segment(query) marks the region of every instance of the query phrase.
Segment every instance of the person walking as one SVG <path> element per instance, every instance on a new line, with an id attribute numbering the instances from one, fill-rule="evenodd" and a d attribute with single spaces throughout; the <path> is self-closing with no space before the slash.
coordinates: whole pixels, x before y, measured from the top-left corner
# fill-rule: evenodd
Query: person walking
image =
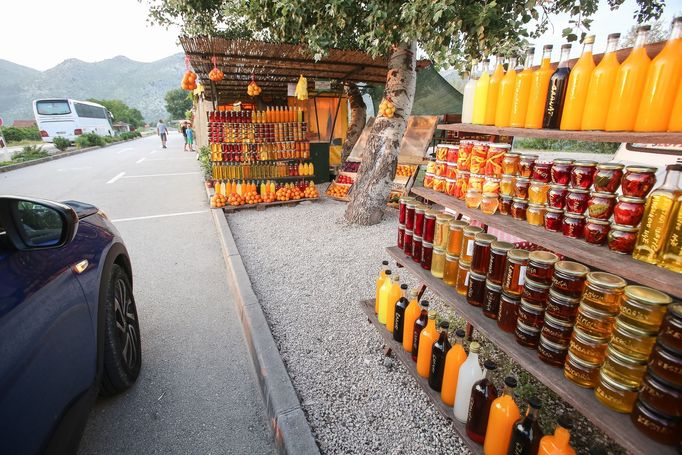
<path id="1" fill-rule="evenodd" d="M 187 151 L 188 144 L 187 137 L 187 131 L 188 123 L 184 121 L 183 120 L 180 124 L 180 132 L 181 132 L 183 136 L 184 142 L 183 151 Z"/>
<path id="2" fill-rule="evenodd" d="M 162 119 L 160 119 L 157 125 L 156 130 L 157 128 L 157 133 L 160 137 L 162 145 L 162 148 L 167 148 L 166 143 L 167 141 L 168 129 Z"/>
<path id="3" fill-rule="evenodd" d="M 192 152 L 194 151 L 193 147 L 194 137 L 194 131 L 191 123 L 188 123 L 186 127 L 185 134 L 186 132 L 186 143 L 189 147 L 189 151 Z"/>

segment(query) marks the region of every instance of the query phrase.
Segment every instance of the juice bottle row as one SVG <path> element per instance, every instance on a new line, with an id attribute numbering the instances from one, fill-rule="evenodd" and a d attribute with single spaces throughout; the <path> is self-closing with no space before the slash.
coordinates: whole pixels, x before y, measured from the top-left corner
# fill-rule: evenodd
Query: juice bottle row
<path id="1" fill-rule="evenodd" d="M 295 159 L 310 159 L 310 144 L 307 142 L 274 142 L 276 143 L 258 144 L 210 144 L 211 152 L 211 161 L 236 162 L 246 162 L 276 160 Z"/>
<path id="2" fill-rule="evenodd" d="M 268 195 L 274 195 L 279 189 L 289 189 L 298 188 L 301 192 L 310 187 L 314 187 L 314 182 L 302 179 L 296 182 L 283 183 L 270 180 L 219 180 L 214 184 L 215 194 L 220 194 L 224 196 L 228 196 L 232 194 L 243 196 L 249 193 L 258 193 L 261 198 L 265 200 L 268 198 Z"/>
<path id="3" fill-rule="evenodd" d="M 533 70 L 534 48 L 528 49 L 524 68 L 516 68 L 516 59 L 508 59 L 506 74 L 503 59 L 498 56 L 494 65 L 489 66 L 489 60 L 484 61 L 465 86 L 462 116 L 462 122 L 503 127 L 544 128 L 571 130 L 640 131 L 682 131 L 682 16 L 673 20 L 671 35 L 663 48 L 653 61 L 648 55 L 645 47 L 650 26 L 638 27 L 636 43 L 630 54 L 620 63 L 616 54 L 620 33 L 608 35 L 607 49 L 599 64 L 595 65 L 592 50 L 595 39 L 593 35 L 585 37 L 581 56 L 572 68 L 569 64 L 571 44 L 562 45 L 560 61 L 555 70 L 551 64 L 552 45 L 544 46 L 540 68 Z"/>
<path id="4" fill-rule="evenodd" d="M 291 141 L 303 141 L 307 140 L 307 123 L 301 123 L 254 124 L 233 124 L 209 123 L 208 130 L 209 142 L 219 143 L 221 142 L 232 143 L 236 142 L 259 143 Z"/>
<path id="5" fill-rule="evenodd" d="M 249 164 L 219 163 L 214 163 L 212 167 L 212 173 L 213 179 L 273 179 L 286 177 L 303 176 L 313 176 L 315 172 L 313 162 L 297 162 L 288 163 L 284 162 L 272 162 Z"/>
<path id="6" fill-rule="evenodd" d="M 303 111 L 300 107 L 282 106 L 269 106 L 264 110 L 226 111 L 213 111 L 208 113 L 208 122 L 231 123 L 286 123 L 303 122 Z"/>

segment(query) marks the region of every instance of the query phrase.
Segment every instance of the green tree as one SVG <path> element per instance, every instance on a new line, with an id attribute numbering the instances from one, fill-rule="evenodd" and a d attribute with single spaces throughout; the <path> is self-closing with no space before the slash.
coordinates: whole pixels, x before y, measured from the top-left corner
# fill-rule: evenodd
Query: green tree
<path id="1" fill-rule="evenodd" d="M 166 93 L 164 98 L 166 103 L 166 108 L 172 119 L 184 119 L 186 111 L 190 110 L 192 107 L 192 102 L 187 92 L 181 89 L 172 89 Z"/>
<path id="2" fill-rule="evenodd" d="M 141 113 L 138 109 L 132 108 L 122 101 L 120 100 L 100 100 L 92 98 L 87 100 L 105 106 L 112 114 L 115 122 L 124 122 L 136 128 L 143 126 L 145 122 Z"/>

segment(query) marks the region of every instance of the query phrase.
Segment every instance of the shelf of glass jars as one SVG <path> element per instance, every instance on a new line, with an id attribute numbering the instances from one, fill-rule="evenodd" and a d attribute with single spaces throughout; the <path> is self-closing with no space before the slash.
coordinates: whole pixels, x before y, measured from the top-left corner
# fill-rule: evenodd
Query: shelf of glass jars
<path id="1" fill-rule="evenodd" d="M 559 232 L 550 232 L 541 227 L 531 225 L 524 221 L 500 214 L 487 215 L 478 209 L 467 208 L 465 203 L 451 196 L 422 187 L 412 187 L 411 192 L 430 201 L 461 214 L 477 220 L 489 226 L 497 228 L 517 237 L 530 241 L 542 247 L 598 269 L 618 275 L 633 282 L 652 287 L 678 298 L 682 298 L 682 275 L 654 265 L 635 260 L 631 256 L 617 253 L 604 246 L 590 244 L 581 239 L 575 239 L 564 236 Z"/>
<path id="2" fill-rule="evenodd" d="M 297 157 L 293 158 L 287 158 L 273 159 L 259 160 L 261 159 L 239 161 L 235 160 L 211 160 L 212 163 L 240 164 L 266 164 L 270 162 L 277 162 L 300 161 L 310 161 L 309 157 Z"/>
<path id="3" fill-rule="evenodd" d="M 554 129 L 533 129 L 489 126 L 474 124 L 457 123 L 453 124 L 441 124 L 436 127 L 441 130 L 474 133 L 489 135 L 512 136 L 553 139 L 573 140 L 599 142 L 618 142 L 664 144 L 682 144 L 682 133 L 678 132 L 617 132 L 595 131 L 569 131 Z"/>
<path id="4" fill-rule="evenodd" d="M 648 438 L 633 425 L 628 414 L 617 413 L 600 404 L 597 400 L 592 389 L 579 387 L 564 377 L 562 368 L 553 367 L 540 361 L 536 350 L 524 347 L 517 343 L 513 334 L 506 333 L 499 328 L 496 321 L 485 316 L 480 308 L 468 304 L 465 297 L 457 293 L 455 289 L 434 276 L 397 247 L 387 247 L 388 254 L 456 311 L 483 335 L 527 371 L 588 419 L 630 453 L 643 455 L 658 454 L 662 455 L 676 453 L 672 446 L 664 446 Z"/>
<path id="5" fill-rule="evenodd" d="M 360 306 L 367 316 L 369 322 L 374 325 L 379 333 L 384 339 L 386 347 L 390 348 L 395 357 L 401 361 L 407 370 L 421 387 L 440 413 L 447 418 L 453 423 L 453 427 L 460 437 L 468 446 L 472 454 L 483 454 L 483 447 L 473 441 L 467 436 L 465 425 L 454 418 L 453 408 L 445 404 L 441 399 L 441 394 L 435 391 L 429 386 L 427 378 L 423 378 L 417 373 L 415 363 L 411 358 L 411 355 L 403 349 L 402 343 L 395 341 L 392 335 L 386 328 L 384 324 L 380 324 L 374 312 L 375 304 L 375 300 L 360 300 Z"/>

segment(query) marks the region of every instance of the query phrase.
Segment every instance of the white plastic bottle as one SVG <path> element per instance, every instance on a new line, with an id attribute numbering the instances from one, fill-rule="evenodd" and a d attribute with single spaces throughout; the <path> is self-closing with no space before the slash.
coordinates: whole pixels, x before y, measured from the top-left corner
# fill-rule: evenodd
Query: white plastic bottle
<path id="1" fill-rule="evenodd" d="M 479 364 L 479 355 L 480 347 L 479 343 L 474 341 L 470 344 L 468 357 L 461 366 L 459 372 L 454 405 L 454 416 L 459 422 L 466 423 L 468 416 L 468 411 L 472 388 L 475 382 L 483 378 L 483 371 Z"/>
<path id="2" fill-rule="evenodd" d="M 462 112 L 461 123 L 472 123 L 473 112 L 474 104 L 474 98 L 476 89 L 477 77 L 477 73 L 472 69 L 468 80 L 465 85 L 464 90 L 462 106 Z"/>

